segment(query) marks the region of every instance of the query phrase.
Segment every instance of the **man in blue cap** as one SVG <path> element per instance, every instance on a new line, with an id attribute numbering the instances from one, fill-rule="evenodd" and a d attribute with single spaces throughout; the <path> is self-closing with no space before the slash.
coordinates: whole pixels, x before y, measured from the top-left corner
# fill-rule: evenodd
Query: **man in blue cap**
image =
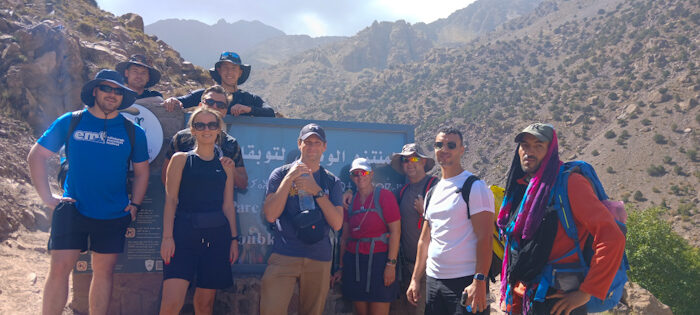
<path id="1" fill-rule="evenodd" d="M 94 79 L 82 86 L 81 98 L 88 109 L 66 113 L 53 122 L 32 148 L 28 156 L 28 160 L 32 182 L 45 205 L 54 210 L 48 248 L 51 255 L 50 270 L 45 284 L 42 309 L 42 314 L 61 314 L 67 301 L 69 276 L 81 252 L 91 250 L 92 279 L 89 296 L 89 314 L 106 314 L 111 296 L 113 268 L 116 262 L 118 253 L 123 252 L 126 227 L 135 219 L 146 191 L 149 174 L 147 144 L 144 130 L 124 118 L 118 111 L 132 105 L 137 94 L 125 86 L 123 76 L 112 70 L 101 70 Z M 62 184 L 65 193 L 61 196 L 52 193 L 49 185 L 46 162 L 65 145 L 69 166 L 65 180 Z M 127 175 L 130 161 L 133 166 L 134 176 L 130 200 L 127 190 Z"/>
<path id="2" fill-rule="evenodd" d="M 218 84 L 222 86 L 231 94 L 232 98 L 228 105 L 227 114 L 238 116 L 274 117 L 275 113 L 273 109 L 262 100 L 259 96 L 239 89 L 239 85 L 243 84 L 248 78 L 250 74 L 251 66 L 242 63 L 240 56 L 234 52 L 223 52 L 220 56 L 214 68 L 210 69 L 209 72 L 213 80 Z M 177 108 L 186 108 L 198 106 L 202 96 L 204 89 L 200 89 L 179 97 L 171 97 L 164 101 L 163 105 L 167 111 L 171 111 Z"/>

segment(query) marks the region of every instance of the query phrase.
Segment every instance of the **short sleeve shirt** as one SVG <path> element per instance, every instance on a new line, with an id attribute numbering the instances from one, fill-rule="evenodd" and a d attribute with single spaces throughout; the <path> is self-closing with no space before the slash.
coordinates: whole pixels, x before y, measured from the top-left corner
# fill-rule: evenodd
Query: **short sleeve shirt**
<path id="1" fill-rule="evenodd" d="M 289 193 L 284 209 L 277 222 L 277 228 L 273 230 L 274 241 L 273 245 L 272 252 L 287 256 L 308 258 L 323 261 L 330 261 L 332 257 L 331 249 L 330 238 L 325 238 L 314 244 L 307 244 L 297 239 L 292 221 L 293 216 L 300 212 L 299 200 L 293 188 Z M 331 174 L 328 179 L 330 183 L 327 185 L 321 185 L 321 170 L 313 173 L 314 179 L 324 190 L 328 195 L 331 202 L 334 206 L 342 206 L 342 189 L 340 180 L 335 176 Z M 269 178 L 266 195 L 268 195 L 276 192 L 284 177 L 289 166 L 287 165 L 274 169 Z M 330 226 L 325 221 L 322 227 L 326 233 L 330 232 Z M 316 204 L 317 209 L 320 210 Z"/>
<path id="2" fill-rule="evenodd" d="M 350 233 L 349 236 L 355 239 L 377 237 L 389 232 L 387 224 L 400 220 L 401 218 L 395 196 L 389 190 L 381 189 L 380 194 L 379 201 L 386 224 L 377 213 L 373 211 L 359 212 L 350 217 L 348 211 L 344 211 L 344 220 L 348 223 L 350 230 L 343 233 Z M 360 200 L 356 192 L 352 207 L 356 212 L 362 208 L 367 209 L 372 209 L 377 208 L 374 202 L 374 192 L 364 200 Z M 388 251 L 388 244 L 380 241 L 375 241 L 374 253 Z M 359 248 L 359 252 L 366 255 L 370 254 L 371 242 L 360 242 Z M 347 252 L 355 253 L 357 242 L 349 239 L 346 245 Z"/>
<path id="3" fill-rule="evenodd" d="M 177 152 L 187 152 L 195 148 L 195 140 L 191 133 L 191 129 L 187 128 L 175 134 L 171 140 L 166 153 L 166 158 L 169 159 Z M 222 137 L 224 140 L 221 144 L 221 149 L 224 156 L 231 158 L 234 162 L 236 167 L 244 167 L 244 163 L 240 147 L 236 139 L 225 132 L 222 132 Z"/>
<path id="4" fill-rule="evenodd" d="M 426 275 L 438 279 L 451 279 L 475 274 L 477 238 L 470 221 L 467 216 L 467 206 L 461 194 L 457 192 L 471 173 L 465 171 L 460 174 L 451 178 L 443 179 L 435 185 L 432 195 L 426 208 L 425 218 L 429 222 L 431 231 L 431 238 L 428 249 L 428 257 L 426 265 Z M 470 211 L 471 215 L 486 211 L 494 212 L 494 198 L 492 192 L 482 180 L 473 183 L 470 194 Z"/>
<path id="5" fill-rule="evenodd" d="M 126 186 L 129 157 L 131 150 L 130 140 L 124 125 L 125 118 L 121 115 L 111 119 L 106 120 L 95 117 L 89 111 L 84 110 L 82 117 L 69 139 L 69 168 L 64 186 L 64 196 L 77 200 L 76 206 L 81 213 L 88 217 L 98 219 L 114 219 L 129 215 L 124 209 L 129 203 Z M 66 113 L 57 119 L 38 140 L 38 144 L 53 152 L 58 152 L 65 143 L 66 137 L 69 130 L 72 117 L 72 113 Z M 145 133 L 141 126 L 135 125 L 135 141 L 132 158 L 133 163 L 148 161 L 147 143 Z"/>

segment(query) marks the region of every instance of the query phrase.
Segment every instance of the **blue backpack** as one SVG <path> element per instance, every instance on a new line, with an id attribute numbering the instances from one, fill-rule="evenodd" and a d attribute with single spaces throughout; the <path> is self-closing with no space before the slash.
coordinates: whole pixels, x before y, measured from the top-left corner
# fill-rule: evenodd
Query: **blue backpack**
<path id="1" fill-rule="evenodd" d="M 589 180 L 599 200 L 604 201 L 609 199 L 592 166 L 584 161 L 573 161 L 564 164 L 560 169 L 553 195 L 554 203 L 560 221 L 568 237 L 574 240 L 574 248 L 563 256 L 547 263 L 543 271 L 534 297 L 534 301 L 543 302 L 549 288 L 555 285 L 555 276 L 569 275 L 574 278 L 572 283 L 581 283 L 589 271 L 590 263 L 590 254 L 583 252 L 592 251 L 592 240 L 590 236 L 582 251 L 578 238 L 577 230 L 574 223 L 568 196 L 568 180 L 571 173 L 576 172 L 580 173 Z M 604 301 L 593 296 L 586 305 L 587 312 L 601 312 L 611 309 L 617 305 L 622 296 L 624 286 L 627 281 L 627 271 L 629 267 L 626 254 L 624 255 Z M 557 262 L 572 255 L 578 255 L 579 261 L 575 263 L 561 264 Z M 619 228 L 626 236 L 626 224 L 616 219 Z M 561 286 L 562 282 L 568 281 L 559 279 L 557 285 Z"/>

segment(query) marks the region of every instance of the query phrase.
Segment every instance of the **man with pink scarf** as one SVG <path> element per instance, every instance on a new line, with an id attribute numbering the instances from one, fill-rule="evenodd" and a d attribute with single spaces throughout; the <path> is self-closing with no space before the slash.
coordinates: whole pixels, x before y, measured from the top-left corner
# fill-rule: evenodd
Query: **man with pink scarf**
<path id="1" fill-rule="evenodd" d="M 537 302 L 532 299 L 537 285 L 536 277 L 547 262 L 562 257 L 574 247 L 574 241 L 567 236 L 558 218 L 556 208 L 549 207 L 552 192 L 562 163 L 559 159 L 557 137 L 554 128 L 548 124 L 536 123 L 527 127 L 514 138 L 518 145 L 508 176 L 505 198 L 496 223 L 506 237 L 506 249 L 501 279 L 501 309 L 510 313 L 535 314 L 586 314 L 586 304 L 592 296 L 604 298 L 619 266 L 624 252 L 625 240 L 612 215 L 597 197 L 591 185 L 583 175 L 573 172 L 568 179 L 568 194 L 580 244 L 585 244 L 589 234 L 593 240 L 593 254 L 589 272 L 578 284 L 578 289 L 566 292 L 549 289 L 545 302 Z M 560 263 L 577 262 L 577 255 L 563 258 Z"/>

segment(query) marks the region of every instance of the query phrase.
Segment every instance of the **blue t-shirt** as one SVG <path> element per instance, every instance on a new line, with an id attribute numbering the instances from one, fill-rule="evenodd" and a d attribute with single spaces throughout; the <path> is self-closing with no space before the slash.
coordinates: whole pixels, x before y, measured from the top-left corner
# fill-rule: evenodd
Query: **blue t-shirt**
<path id="1" fill-rule="evenodd" d="M 307 244 L 298 239 L 295 234 L 295 230 L 292 224 L 292 219 L 296 214 L 300 212 L 298 196 L 289 194 L 284 210 L 279 218 L 279 224 L 278 228 L 273 230 L 274 240 L 272 252 L 283 255 L 295 257 L 303 257 L 323 261 L 330 261 L 332 257 L 330 238 L 326 237 L 320 241 L 314 244 Z M 340 180 L 335 175 L 329 176 L 329 182 L 333 183 L 327 187 L 320 184 L 321 180 L 320 170 L 313 173 L 314 178 L 318 185 L 323 187 L 333 205 L 338 206 L 342 206 L 342 189 Z M 286 174 L 281 169 L 285 166 L 274 169 L 269 178 L 266 195 L 276 192 L 282 180 Z M 324 220 L 323 228 L 325 235 L 330 231 L 330 227 Z"/>
<path id="2" fill-rule="evenodd" d="M 64 186 L 64 197 L 69 197 L 75 199 L 77 208 L 82 214 L 88 217 L 98 219 L 114 219 L 129 215 L 124 209 L 128 205 L 129 201 L 126 189 L 126 181 L 131 144 L 124 125 L 124 118 L 121 114 L 112 119 L 106 120 L 95 117 L 89 111 L 85 110 L 80 121 L 69 140 L 69 168 Z M 69 112 L 56 119 L 52 124 L 38 140 L 38 144 L 53 152 L 58 152 L 65 142 L 73 115 Z M 135 132 L 135 144 L 132 158 L 134 163 L 148 161 L 147 142 L 144 130 L 136 125 Z"/>

